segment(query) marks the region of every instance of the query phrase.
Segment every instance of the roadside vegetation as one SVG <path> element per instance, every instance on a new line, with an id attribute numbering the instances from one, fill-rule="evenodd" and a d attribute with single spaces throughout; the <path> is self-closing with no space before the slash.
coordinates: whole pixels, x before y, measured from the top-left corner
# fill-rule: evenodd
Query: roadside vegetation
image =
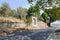
<path id="1" fill-rule="evenodd" d="M 0 17 L 4 16 L 3 17 L 8 17 L 9 18 L 9 17 L 17 18 L 21 20 L 24 20 L 26 24 L 27 23 L 27 25 L 30 25 L 30 23 L 33 21 L 31 20 L 31 16 L 36 16 L 38 18 L 39 21 L 42 21 L 49 25 L 48 26 L 50 26 L 50 23 L 57 20 L 60 20 L 60 0 L 47 0 L 47 1 L 46 0 L 27 0 L 31 5 L 29 9 L 23 8 L 22 7 L 19 7 L 17 9 L 11 9 L 11 8 L 8 3 L 5 2 L 1 4 L 1 6 L 0 6 Z M 41 10 L 45 11 L 42 14 L 40 13 Z M 33 3 L 33 2 L 35 2 Z M 34 4 L 34 3 L 36 3 Z M 48 6 L 47 6 L 48 5 Z M 40 15 L 41 14 L 41 15 Z"/>
<path id="2" fill-rule="evenodd" d="M 38 18 L 42 20 L 44 22 L 48 24 L 49 27 L 50 25 L 50 23 L 57 20 L 60 20 L 60 0 L 28 0 L 29 3 L 36 7 L 36 8 L 34 9 L 39 8 L 37 9 L 38 11 L 36 11 L 38 15 L 38 13 L 41 14 L 38 12 L 42 10 L 45 11 L 40 15 L 39 16 Z M 35 4 L 34 5 L 34 3 L 35 3 Z"/>
<path id="3" fill-rule="evenodd" d="M 39 0 L 27 0 L 29 3 L 32 4 L 31 7 L 29 9 L 23 8 L 22 7 L 19 7 L 17 9 L 11 9 L 11 8 L 8 3 L 5 2 L 1 4 L 1 6 L 0 6 L 0 16 L 4 16 L 4 17 L 15 17 L 15 18 L 19 18 L 20 20 L 24 20 L 27 24 L 30 24 L 31 23 L 31 16 L 36 16 L 38 18 L 38 20 L 45 22 L 45 23 L 50 23 L 56 20 L 60 20 L 60 3 L 59 3 L 60 1 L 58 0 L 57 2 L 56 0 L 54 1 L 54 0 L 47 0 L 46 2 L 45 0 L 41 0 L 40 2 Z M 44 12 L 40 15 L 41 8 Z M 52 8 L 49 8 L 46 6 L 49 5 L 49 7 L 52 7 Z M 36 4 L 34 5 L 33 2 Z M 53 4 L 55 4 L 54 6 Z M 57 6 L 57 5 L 59 5 Z M 54 3 L 53 3 L 54 2 Z M 55 2 L 56 2 L 56 3 Z M 53 6 L 52 5 L 53 5 Z M 46 7 L 47 7 L 47 8 Z M 48 9 L 47 8 L 48 8 Z M 29 21 L 30 20 L 30 21 Z"/>

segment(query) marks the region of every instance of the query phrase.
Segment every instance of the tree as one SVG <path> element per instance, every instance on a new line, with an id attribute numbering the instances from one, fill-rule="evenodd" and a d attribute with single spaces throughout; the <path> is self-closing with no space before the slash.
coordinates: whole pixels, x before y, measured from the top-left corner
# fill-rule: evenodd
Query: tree
<path id="1" fill-rule="evenodd" d="M 31 6 L 28 10 L 27 16 L 30 16 L 28 17 L 33 16 L 37 16 L 38 17 L 40 15 L 39 10 L 36 6 Z"/>
<path id="2" fill-rule="evenodd" d="M 1 5 L 0 10 L 1 15 L 5 16 L 9 16 L 6 14 L 10 13 L 10 8 L 8 4 L 9 3 L 4 2 L 6 3 L 2 3 L 2 7 Z"/>
<path id="3" fill-rule="evenodd" d="M 17 14 L 20 19 L 24 19 L 27 14 L 27 9 L 25 8 L 20 7 L 18 8 L 17 9 Z"/>
<path id="4" fill-rule="evenodd" d="M 60 9 L 54 8 L 53 9 L 49 9 L 45 11 L 47 12 L 52 16 L 53 16 L 55 20 L 60 20 Z"/>
<path id="5" fill-rule="evenodd" d="M 29 0 L 28 1 L 29 3 L 31 3 L 33 2 L 36 1 L 35 6 L 37 6 L 39 9 L 43 9 L 46 12 L 47 12 L 42 14 L 42 16 L 44 20 L 44 23 L 47 19 L 46 18 L 49 17 L 49 21 L 48 24 L 50 26 L 50 23 L 53 22 L 53 21 L 58 20 L 60 19 L 59 17 L 60 17 L 60 14 L 59 14 L 60 12 L 59 11 L 60 11 L 60 0 L 33 0 L 29 2 Z M 56 9 L 55 9 L 50 10 L 51 7 Z M 45 10 L 45 9 L 47 9 Z M 48 10 L 46 11 L 46 10 Z M 58 9 L 57 9 L 58 8 Z"/>
<path id="6" fill-rule="evenodd" d="M 57 4 L 59 7 L 60 3 L 60 0 L 28 0 L 29 3 L 35 2 L 37 7 L 38 5 L 40 9 L 41 8 L 47 7 L 47 5 L 55 7 L 56 6 L 57 8 Z"/>
<path id="7" fill-rule="evenodd" d="M 49 19 L 48 25 L 50 26 L 50 23 L 57 20 L 60 20 L 60 9 L 54 8 L 52 9 L 50 9 L 44 10 L 48 13 Z"/>
<path id="8" fill-rule="evenodd" d="M 41 15 L 42 17 L 44 22 L 46 22 L 46 21 L 50 19 L 47 17 L 49 17 L 47 13 L 45 12 Z"/>
<path id="9" fill-rule="evenodd" d="M 13 9 L 14 10 L 10 10 L 10 14 L 9 12 L 8 16 L 17 17 L 17 11 Z"/>
<path id="10" fill-rule="evenodd" d="M 29 26 L 32 21 L 31 16 L 35 16 L 39 18 L 40 15 L 39 10 L 36 6 L 31 6 L 28 10 L 26 18 L 26 22 Z"/>
<path id="11" fill-rule="evenodd" d="M 35 0 L 26 0 L 30 3 L 32 3 L 33 1 L 37 1 Z"/>
<path id="12" fill-rule="evenodd" d="M 60 0 L 33 0 L 29 2 L 33 2 L 36 1 L 36 6 L 38 6 L 39 9 L 43 9 L 45 11 L 45 9 L 48 10 L 48 9 L 44 8 L 47 7 L 48 8 L 48 7 L 52 7 L 52 8 L 59 8 L 59 5 L 60 5 Z M 54 14 L 54 15 L 57 16 L 58 20 L 59 19 L 57 15 L 60 13 L 56 13 L 56 15 L 54 13 L 57 11 L 54 10 L 54 13 L 47 13 L 51 17 L 51 15 L 53 15 Z M 52 9 L 51 11 L 53 11 Z M 52 14 L 50 15 L 50 14 Z M 57 19 L 55 18 L 55 19 Z M 28 0 L 29 1 L 29 0 Z M 58 10 L 58 9 L 57 9 Z M 50 11 L 49 11 L 50 12 Z M 58 11 L 57 12 L 58 12 Z"/>

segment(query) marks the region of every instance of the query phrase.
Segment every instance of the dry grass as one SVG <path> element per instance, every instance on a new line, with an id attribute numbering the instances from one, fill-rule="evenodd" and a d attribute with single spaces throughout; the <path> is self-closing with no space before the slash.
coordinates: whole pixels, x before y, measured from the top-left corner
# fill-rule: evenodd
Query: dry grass
<path id="1" fill-rule="evenodd" d="M 25 25 L 23 20 L 21 20 L 16 18 L 8 17 L 10 18 L 4 17 L 0 17 L 0 22 L 22 22 L 24 24 L 21 26 L 10 28 L 4 27 L 6 28 L 0 28 L 0 36 L 4 35 L 2 36 L 12 33 L 21 32 L 31 30 L 35 30 L 48 28 L 47 24 L 41 21 L 39 21 L 37 26 L 36 27 L 32 26 L 33 25 L 22 27 Z"/>

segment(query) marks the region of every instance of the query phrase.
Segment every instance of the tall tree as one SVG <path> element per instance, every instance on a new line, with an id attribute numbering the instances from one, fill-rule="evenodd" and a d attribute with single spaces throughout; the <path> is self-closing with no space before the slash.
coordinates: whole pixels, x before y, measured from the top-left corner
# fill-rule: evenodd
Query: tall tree
<path id="1" fill-rule="evenodd" d="M 28 16 L 33 16 L 31 15 L 35 16 L 38 16 L 39 14 L 39 9 L 35 6 L 31 6 L 28 10 Z"/>
<path id="2" fill-rule="evenodd" d="M 48 15 L 49 19 L 49 21 L 48 25 L 50 26 L 51 25 L 49 24 L 55 20 L 59 20 L 60 19 L 59 16 L 60 15 L 59 12 L 60 14 L 59 10 L 58 10 L 59 8 L 60 10 L 60 0 L 33 0 L 29 2 L 29 0 L 27 1 L 30 3 L 31 3 L 35 1 L 36 1 L 36 4 L 35 4 L 39 9 L 43 9 L 45 12 L 45 8 L 47 10 L 46 13 L 43 13 L 42 16 L 45 21 L 46 21 L 46 17 L 48 17 L 45 15 Z M 50 8 L 58 8 L 56 11 L 56 9 L 54 9 L 50 10 Z M 48 10 L 49 8 L 49 12 Z M 48 12 L 47 13 L 47 11 L 48 11 Z"/>
<path id="3" fill-rule="evenodd" d="M 44 22 L 46 22 L 46 21 L 50 19 L 47 17 L 49 17 L 47 13 L 45 12 L 41 15 L 42 17 Z"/>
<path id="4" fill-rule="evenodd" d="M 21 17 L 19 18 L 24 19 L 27 14 L 27 9 L 25 8 L 20 7 L 18 8 L 17 9 L 17 13 L 18 17 Z"/>
<path id="5" fill-rule="evenodd" d="M 10 13 L 8 15 L 13 17 L 17 17 L 17 11 L 13 9 L 14 10 L 11 9 Z"/>
<path id="6" fill-rule="evenodd" d="M 60 3 L 60 0 L 28 0 L 29 3 L 31 3 L 35 1 L 36 1 L 36 5 L 40 7 L 41 8 L 43 8 L 47 6 L 47 5 L 52 6 L 56 6 L 57 8 L 57 4 L 59 7 Z"/>
<path id="7" fill-rule="evenodd" d="M 0 9 L 1 16 L 2 15 L 7 16 L 7 15 L 10 11 L 10 5 L 9 7 L 8 3 L 4 2 L 6 3 L 2 3 L 2 5 Z"/>
<path id="8" fill-rule="evenodd" d="M 47 12 L 52 16 L 56 19 L 54 20 L 60 20 L 60 9 L 54 8 L 53 9 L 49 9 L 45 11 Z"/>

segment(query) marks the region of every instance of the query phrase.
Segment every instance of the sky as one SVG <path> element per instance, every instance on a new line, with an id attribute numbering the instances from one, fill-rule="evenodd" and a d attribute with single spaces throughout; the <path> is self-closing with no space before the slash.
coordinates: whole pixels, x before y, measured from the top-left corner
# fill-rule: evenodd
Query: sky
<path id="1" fill-rule="evenodd" d="M 30 6 L 30 5 L 27 0 L 0 0 L 0 7 L 2 3 L 7 2 L 12 9 L 17 9 L 18 7 L 29 8 Z"/>

